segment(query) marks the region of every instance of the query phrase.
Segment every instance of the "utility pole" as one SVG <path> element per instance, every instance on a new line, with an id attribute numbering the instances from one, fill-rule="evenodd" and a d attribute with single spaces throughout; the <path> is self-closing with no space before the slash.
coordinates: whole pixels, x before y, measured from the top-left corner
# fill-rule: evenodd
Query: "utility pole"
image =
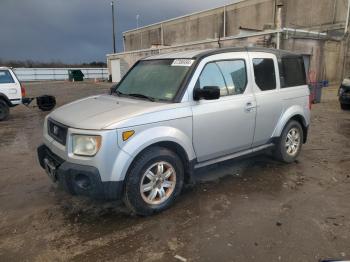
<path id="1" fill-rule="evenodd" d="M 138 30 L 139 26 L 139 20 L 140 16 L 138 13 L 136 16 L 136 23 L 137 27 L 136 27 Z"/>
<path id="2" fill-rule="evenodd" d="M 276 42 L 276 49 L 280 49 L 281 44 L 281 40 L 282 22 L 282 14 L 283 2 L 279 1 L 276 5 L 277 11 L 277 13 L 275 17 L 275 26 L 277 31 Z"/>
<path id="3" fill-rule="evenodd" d="M 115 32 L 115 25 L 114 10 L 114 1 L 111 2 L 112 14 L 112 26 L 113 42 L 113 53 L 116 53 L 116 47 Z"/>

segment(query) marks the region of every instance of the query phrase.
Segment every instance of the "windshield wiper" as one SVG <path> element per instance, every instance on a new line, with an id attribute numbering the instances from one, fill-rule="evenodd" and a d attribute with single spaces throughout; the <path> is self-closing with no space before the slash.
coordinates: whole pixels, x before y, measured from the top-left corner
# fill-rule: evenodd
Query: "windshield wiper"
<path id="1" fill-rule="evenodd" d="M 114 93 L 118 96 L 129 96 L 134 97 L 143 98 L 147 99 L 152 102 L 155 102 L 156 99 L 152 97 L 141 94 L 129 94 L 123 93 L 117 90 L 116 89 Z"/>
<path id="2" fill-rule="evenodd" d="M 156 99 L 152 97 L 141 94 L 124 94 L 126 95 L 134 97 L 143 98 L 147 99 L 152 102 L 155 102 Z"/>

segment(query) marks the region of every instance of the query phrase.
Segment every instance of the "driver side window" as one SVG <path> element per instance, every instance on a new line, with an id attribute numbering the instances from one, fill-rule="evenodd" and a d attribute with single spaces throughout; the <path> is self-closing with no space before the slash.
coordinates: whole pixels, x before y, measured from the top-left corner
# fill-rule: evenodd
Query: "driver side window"
<path id="1" fill-rule="evenodd" d="M 244 94 L 247 84 L 247 75 L 245 61 L 242 59 L 237 59 L 235 60 L 225 60 L 208 63 L 204 68 L 197 82 L 196 87 L 201 89 L 205 86 L 218 86 L 220 89 L 220 96 L 235 95 Z"/>
<path id="2" fill-rule="evenodd" d="M 218 66 L 215 62 L 212 62 L 207 64 L 201 73 L 201 74 L 196 84 L 196 88 L 204 89 L 203 88 L 203 87 L 208 86 L 216 86 L 220 88 L 220 96 L 224 96 L 228 95 L 228 93 L 224 78 Z"/>

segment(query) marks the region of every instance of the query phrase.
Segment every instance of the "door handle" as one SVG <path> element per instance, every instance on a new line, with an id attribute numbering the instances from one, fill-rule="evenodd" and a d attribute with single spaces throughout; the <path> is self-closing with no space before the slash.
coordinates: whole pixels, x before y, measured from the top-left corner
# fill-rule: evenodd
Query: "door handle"
<path id="1" fill-rule="evenodd" d="M 245 108 L 246 112 L 251 112 L 255 107 L 252 102 L 247 102 Z"/>

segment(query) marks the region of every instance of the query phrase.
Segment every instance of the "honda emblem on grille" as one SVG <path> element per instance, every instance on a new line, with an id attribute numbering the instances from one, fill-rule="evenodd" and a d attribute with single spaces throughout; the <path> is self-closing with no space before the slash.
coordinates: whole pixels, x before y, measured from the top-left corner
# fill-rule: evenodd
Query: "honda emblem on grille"
<path id="1" fill-rule="evenodd" d="M 53 134 L 57 136 L 59 133 L 59 128 L 57 126 L 53 126 Z"/>

